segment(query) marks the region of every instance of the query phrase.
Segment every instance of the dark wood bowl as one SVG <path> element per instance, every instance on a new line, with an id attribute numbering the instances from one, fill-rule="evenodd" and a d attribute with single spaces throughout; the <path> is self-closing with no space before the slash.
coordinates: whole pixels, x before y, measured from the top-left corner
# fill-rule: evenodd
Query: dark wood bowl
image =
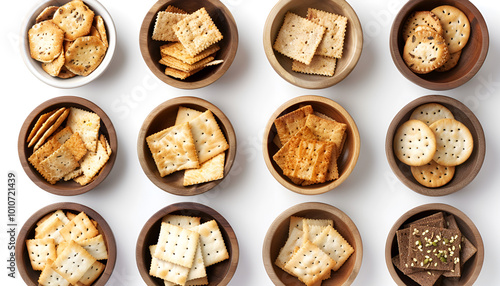
<path id="1" fill-rule="evenodd" d="M 400 181 L 412 190 L 418 193 L 429 196 L 441 196 L 450 194 L 458 191 L 466 186 L 474 179 L 481 169 L 485 157 L 486 147 L 485 136 L 481 125 L 478 119 L 469 108 L 459 101 L 450 97 L 437 95 L 427 95 L 419 98 L 409 103 L 398 112 L 389 126 L 386 137 L 385 149 L 387 159 L 391 168 Z M 455 119 L 463 123 L 470 131 L 473 137 L 474 143 L 474 149 L 468 160 L 455 168 L 455 174 L 452 180 L 447 184 L 441 187 L 435 188 L 429 188 L 422 185 L 415 180 L 411 172 L 410 166 L 399 161 L 396 157 L 393 150 L 393 139 L 396 132 L 400 125 L 407 121 L 415 108 L 425 103 L 438 103 L 448 108 L 454 115 Z"/>
<path id="2" fill-rule="evenodd" d="M 221 77 L 230 67 L 235 57 L 238 46 L 238 30 L 234 19 L 231 13 L 223 3 L 218 0 L 192 0 L 188 1 L 178 0 L 158 0 L 151 8 L 146 15 L 142 23 L 140 31 L 139 40 L 140 48 L 143 59 L 150 70 L 162 81 L 174 87 L 184 89 L 197 89 L 211 84 Z M 183 80 L 178 79 L 168 76 L 164 73 L 165 67 L 158 62 L 161 58 L 160 47 L 168 42 L 156 41 L 151 39 L 153 32 L 157 13 L 166 9 L 170 4 L 191 14 L 204 6 L 224 38 L 218 43 L 221 48 L 216 55 L 216 59 L 221 59 L 225 61 L 221 64 L 216 66 L 205 68 L 199 72 Z"/>
<path id="3" fill-rule="evenodd" d="M 274 263 L 279 254 L 280 249 L 283 247 L 288 237 L 289 225 L 289 220 L 290 216 L 296 216 L 314 219 L 333 219 L 334 227 L 349 243 L 354 248 L 354 252 L 342 266 L 338 271 L 332 273 L 329 279 L 322 281 L 321 285 L 334 286 L 346 286 L 352 284 L 359 272 L 361 266 L 363 254 L 363 248 L 360 234 L 354 222 L 342 211 L 330 205 L 317 202 L 309 202 L 296 205 L 286 210 L 275 219 L 267 231 L 264 241 L 262 253 L 263 261 L 266 271 L 272 282 L 276 285 L 284 286 L 305 285 L 295 277 L 285 272 Z"/>
<path id="4" fill-rule="evenodd" d="M 481 270 L 484 258 L 484 245 L 480 234 L 473 222 L 461 211 L 449 205 L 436 203 L 419 206 L 410 210 L 404 214 L 395 222 L 388 235 L 385 250 L 385 258 L 387 267 L 391 276 L 397 285 L 402 286 L 418 286 L 418 284 L 395 268 L 392 262 L 392 257 L 396 256 L 399 252 L 396 235 L 396 231 L 406 224 L 441 211 L 446 214 L 450 214 L 454 216 L 462 234 L 467 237 L 477 249 L 477 253 L 468 261 L 464 265 L 462 269 L 462 275 L 460 279 L 447 279 L 445 284 L 443 280 L 443 285 L 452 286 L 469 286 L 473 285 Z"/>
<path id="5" fill-rule="evenodd" d="M 394 62 L 399 71 L 410 81 L 422 87 L 433 90 L 449 90 L 460 86 L 469 81 L 479 70 L 485 61 L 489 47 L 489 36 L 487 26 L 483 17 L 477 8 L 469 0 L 410 0 L 404 5 L 396 16 L 392 25 L 390 33 L 390 51 Z M 467 44 L 462 51 L 461 58 L 456 66 L 452 69 L 446 72 L 438 72 L 434 71 L 427 74 L 417 74 L 411 71 L 405 63 L 402 57 L 405 42 L 402 36 L 402 31 L 405 21 L 410 14 L 415 11 L 429 11 L 441 5 L 450 5 L 456 7 L 466 14 L 469 20 L 471 28 L 471 33 Z"/>
<path id="6" fill-rule="evenodd" d="M 98 186 L 107 176 L 110 172 L 114 164 L 116 157 L 118 145 L 116 132 L 111 121 L 104 111 L 91 101 L 80 97 L 72 96 L 63 96 L 48 100 L 36 107 L 27 117 L 21 128 L 18 139 L 18 151 L 20 160 L 24 170 L 30 179 L 38 186 L 49 193 L 65 196 L 79 195 L 89 191 Z M 74 107 L 95 113 L 101 118 L 101 126 L 99 132 L 106 137 L 112 149 L 112 153 L 106 164 L 93 181 L 86 185 L 82 186 L 72 180 L 68 181 L 60 181 L 53 185 L 46 181 L 34 167 L 29 163 L 28 158 L 33 154 L 33 148 L 28 148 L 26 140 L 30 132 L 40 115 L 62 107 Z"/>
<path id="7" fill-rule="evenodd" d="M 337 187 L 346 180 L 353 170 L 357 162 L 359 155 L 361 142 L 359 132 L 356 124 L 350 115 L 341 105 L 330 99 L 319 96 L 307 95 L 305 96 L 300 96 L 286 102 L 282 105 L 273 113 L 268 122 L 265 129 L 263 141 L 263 155 L 267 167 L 275 179 L 282 185 L 288 189 L 297 193 L 311 195 L 319 194 L 327 192 Z M 339 179 L 323 183 L 304 186 L 294 184 L 283 172 L 273 159 L 273 155 L 279 150 L 278 146 L 272 141 L 277 134 L 276 128 L 273 121 L 280 116 L 295 110 L 304 105 L 310 105 L 312 106 L 314 111 L 322 113 L 339 122 L 347 124 L 346 134 L 347 134 L 343 149 L 338 159 Z"/>
<path id="8" fill-rule="evenodd" d="M 142 169 L 151 181 L 162 190 L 176 195 L 187 196 L 200 194 L 210 190 L 219 184 L 223 179 L 213 181 L 184 187 L 183 182 L 184 171 L 179 171 L 163 177 L 161 177 L 146 141 L 146 137 L 174 125 L 178 108 L 182 106 L 197 110 L 203 112 L 208 109 L 212 112 L 217 122 L 229 145 L 229 149 L 226 152 L 224 171 L 224 178 L 227 177 L 235 159 L 237 145 L 235 132 L 229 120 L 219 108 L 204 99 L 186 96 L 171 99 L 161 104 L 150 113 L 145 120 L 140 130 L 137 145 L 137 151 Z"/>
<path id="9" fill-rule="evenodd" d="M 332 86 L 340 82 L 351 73 L 360 58 L 363 46 L 363 36 L 362 27 L 357 15 L 351 6 L 345 0 L 280 0 L 269 13 L 264 27 L 263 38 L 264 49 L 268 60 L 275 71 L 284 79 L 294 85 L 305 88 L 314 89 L 319 89 Z M 306 16 L 308 8 L 314 8 L 328 12 L 339 14 L 348 18 L 348 21 L 344 45 L 342 58 L 337 60 L 335 72 L 333 77 L 300 73 L 292 71 L 292 59 L 289 58 L 275 51 L 272 47 L 282 25 L 286 12 L 290 11 L 302 17 Z"/>
<path id="10" fill-rule="evenodd" d="M 141 276 L 145 283 L 150 286 L 154 285 L 163 286 L 165 281 L 148 275 L 152 257 L 149 250 L 149 246 L 157 243 L 162 219 L 166 214 L 171 214 L 200 217 L 202 223 L 212 220 L 216 221 L 222 234 L 230 258 L 226 260 L 206 268 L 209 286 L 222 285 L 227 285 L 235 273 L 239 259 L 239 250 L 237 238 L 232 228 L 225 218 L 212 208 L 198 203 L 187 202 L 172 204 L 156 212 L 144 225 L 138 237 L 136 248 L 136 263 Z"/>
<path id="11" fill-rule="evenodd" d="M 38 281 L 41 271 L 36 271 L 32 269 L 27 249 L 25 243 L 26 239 L 33 239 L 35 236 L 36 223 L 46 215 L 57 210 L 69 211 L 77 214 L 82 211 L 86 213 L 88 217 L 94 220 L 98 223 L 97 228 L 104 239 L 108 253 L 108 259 L 99 261 L 105 265 L 105 269 L 101 275 L 91 286 L 104 286 L 112 274 L 116 261 L 116 242 L 112 230 L 102 216 L 91 208 L 77 203 L 67 202 L 61 202 L 49 205 L 37 211 L 25 222 L 18 235 L 16 243 L 16 258 L 18 270 L 25 283 L 30 286 L 38 286 Z"/>

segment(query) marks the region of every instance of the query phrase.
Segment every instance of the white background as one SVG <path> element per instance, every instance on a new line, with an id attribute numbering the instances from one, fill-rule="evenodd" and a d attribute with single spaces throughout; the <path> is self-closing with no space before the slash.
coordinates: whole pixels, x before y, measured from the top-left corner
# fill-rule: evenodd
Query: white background
<path id="1" fill-rule="evenodd" d="M 350 1 L 363 26 L 365 43 L 360 61 L 354 70 L 345 80 L 333 87 L 320 90 L 307 90 L 291 85 L 276 74 L 265 57 L 262 41 L 262 32 L 267 15 L 276 2 L 265 0 L 223 0 L 236 20 L 240 39 L 237 55 L 229 71 L 213 85 L 195 90 L 182 90 L 171 87 L 158 80 L 145 65 L 139 50 L 139 30 L 143 19 L 155 0 L 127 1 L 101 0 L 113 17 L 118 32 L 118 43 L 114 58 L 109 68 L 100 78 L 84 87 L 67 90 L 53 88 L 39 81 L 26 68 L 20 56 L 19 39 L 20 23 L 36 0 L 24 1 L 3 1 L 0 30 L 1 80 L 1 170 L 0 174 L 1 208 L 0 279 L 10 285 L 23 285 L 22 278 L 8 279 L 4 262 L 7 258 L 6 209 L 7 171 L 16 171 L 18 178 L 17 215 L 18 230 L 35 211 L 51 203 L 69 201 L 84 204 L 98 211 L 107 221 L 114 232 L 117 244 L 118 260 L 108 285 L 144 285 L 136 266 L 135 249 L 137 237 L 144 223 L 158 210 L 172 203 L 190 201 L 206 204 L 219 212 L 229 221 L 236 233 L 240 248 L 239 265 L 230 285 L 272 285 L 263 266 L 261 252 L 264 237 L 270 224 L 281 212 L 298 203 L 316 201 L 328 203 L 344 211 L 356 224 L 362 236 L 364 255 L 361 270 L 353 285 L 395 285 L 385 266 L 384 251 L 387 234 L 393 223 L 405 212 L 418 205 L 436 202 L 449 204 L 461 210 L 471 218 L 481 233 L 485 247 L 484 265 L 476 285 L 493 285 L 500 281 L 498 258 L 500 254 L 498 219 L 500 198 L 499 151 L 500 134 L 498 111 L 500 104 L 499 35 L 500 21 L 497 1 L 478 0 L 473 1 L 485 18 L 490 32 L 490 49 L 485 63 L 477 75 L 465 85 L 450 91 L 437 92 L 424 89 L 406 80 L 393 65 L 389 50 L 389 30 L 396 13 L 406 1 L 402 0 Z M 430 94 L 448 95 L 465 103 L 476 115 L 484 128 L 487 146 L 486 158 L 479 174 L 471 184 L 457 193 L 443 197 L 426 197 L 409 190 L 393 174 L 386 160 L 384 148 L 386 131 L 394 115 L 406 104 L 416 98 Z M 104 110 L 112 121 L 117 132 L 119 145 L 115 165 L 107 179 L 95 189 L 83 195 L 67 197 L 53 195 L 38 188 L 25 174 L 18 159 L 17 138 L 24 119 L 37 106 L 48 99 L 64 95 L 81 96 L 94 102 Z M 143 121 L 152 109 L 166 100 L 183 95 L 197 96 L 207 100 L 219 107 L 231 121 L 237 134 L 238 150 L 235 163 L 228 177 L 216 188 L 207 193 L 192 197 L 179 197 L 162 191 L 150 182 L 141 169 L 136 152 L 137 136 Z M 301 95 L 321 95 L 337 101 L 348 111 L 357 123 L 362 141 L 360 157 L 353 173 L 339 188 L 323 195 L 307 196 L 296 194 L 284 188 L 271 176 L 264 163 L 261 147 L 263 129 L 271 114 L 285 101 Z"/>

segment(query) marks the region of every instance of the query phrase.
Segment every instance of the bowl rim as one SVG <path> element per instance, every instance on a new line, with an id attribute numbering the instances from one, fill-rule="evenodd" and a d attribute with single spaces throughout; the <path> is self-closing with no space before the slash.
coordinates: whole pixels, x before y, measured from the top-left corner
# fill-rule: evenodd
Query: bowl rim
<path id="1" fill-rule="evenodd" d="M 161 6 L 162 7 L 175 0 L 158 0 L 147 12 L 141 24 L 139 35 L 139 44 L 142 57 L 149 70 L 160 80 L 169 85 L 181 89 L 198 89 L 209 85 L 213 83 L 223 76 L 230 67 L 235 58 L 238 49 L 239 37 L 236 22 L 229 9 L 219 0 L 208 0 L 211 2 L 220 10 L 221 10 L 229 26 L 228 30 L 230 30 L 235 43 L 234 47 L 230 42 L 228 45 L 229 52 L 228 57 L 221 65 L 215 73 L 206 78 L 192 82 L 183 81 L 166 75 L 153 64 L 153 61 L 148 49 L 149 28 Z"/>
<path id="2" fill-rule="evenodd" d="M 355 263 L 352 271 L 347 280 L 342 285 L 347 286 L 352 284 L 357 276 L 361 267 L 363 255 L 363 245 L 361 236 L 358 229 L 355 224 L 349 216 L 341 210 L 331 205 L 321 202 L 306 202 L 293 205 L 278 215 L 272 222 L 267 231 L 263 242 L 262 251 L 262 257 L 264 266 L 267 274 L 271 280 L 275 285 L 286 286 L 278 277 L 274 270 L 274 263 L 268 250 L 270 251 L 272 238 L 281 222 L 288 219 L 291 216 L 302 211 L 315 209 L 328 212 L 340 219 L 346 224 L 354 237 L 355 249 Z"/>
<path id="3" fill-rule="evenodd" d="M 166 215 L 173 212 L 185 210 L 193 210 L 206 213 L 213 218 L 217 222 L 219 226 L 223 225 L 225 231 L 229 237 L 231 246 L 230 265 L 223 279 L 218 285 L 227 285 L 234 275 L 239 261 L 239 244 L 235 232 L 229 223 L 222 215 L 212 208 L 202 204 L 194 202 L 180 202 L 178 203 L 174 203 L 162 208 L 155 213 L 146 221 L 138 235 L 135 249 L 136 265 L 143 281 L 148 285 L 157 285 L 152 281 L 152 277 L 149 275 L 148 270 L 144 270 L 140 263 L 143 259 L 143 248 L 145 245 L 145 238 L 151 227 L 153 225 L 160 220 Z M 227 248 L 228 242 L 225 242 Z"/>
<path id="4" fill-rule="evenodd" d="M 414 215 L 427 211 L 443 211 L 458 217 L 466 223 L 474 235 L 477 239 L 477 245 L 474 246 L 478 249 L 476 254 L 478 261 L 477 266 L 473 271 L 473 273 L 468 281 L 464 285 L 470 286 L 473 285 L 480 273 L 484 260 L 484 244 L 478 229 L 470 218 L 460 210 L 450 205 L 441 203 L 430 203 L 428 204 L 420 205 L 413 208 L 404 213 L 393 225 L 390 230 L 387 237 L 385 247 L 385 260 L 388 271 L 396 284 L 402 286 L 407 286 L 399 277 L 392 262 L 392 257 L 391 253 L 392 245 L 396 235 L 396 231 L 401 227 L 404 222 Z"/>
<path id="5" fill-rule="evenodd" d="M 401 109 L 397 113 L 392 120 L 387 130 L 386 135 L 385 147 L 386 157 L 390 167 L 398 179 L 406 186 L 413 191 L 420 194 L 428 196 L 445 196 L 456 192 L 462 189 L 472 182 L 479 172 L 484 161 L 486 150 L 486 144 L 484 132 L 481 124 L 476 116 L 468 107 L 458 100 L 448 96 L 440 95 L 426 95 L 413 100 L 407 104 Z M 474 163 L 473 172 L 467 173 L 464 180 L 465 184 L 459 184 L 451 186 L 447 185 L 437 188 L 429 188 L 414 182 L 407 178 L 399 168 L 398 165 L 399 160 L 395 157 L 393 149 L 393 140 L 395 132 L 403 117 L 417 107 L 424 104 L 433 103 L 448 104 L 460 109 L 471 122 L 478 136 L 478 142 L 474 142 L 474 146 L 478 151 L 477 159 Z"/>
<path id="6" fill-rule="evenodd" d="M 389 46 L 392 59 L 395 66 L 404 77 L 415 84 L 427 89 L 437 91 L 454 89 L 466 83 L 475 76 L 482 66 L 487 56 L 489 48 L 489 34 L 486 22 L 482 15 L 475 5 L 471 1 L 465 0 L 454 0 L 455 2 L 459 2 L 470 9 L 474 15 L 483 35 L 481 42 L 482 47 L 479 58 L 471 70 L 471 71 L 459 78 L 448 82 L 433 82 L 422 78 L 407 67 L 398 48 L 399 29 L 399 25 L 403 25 L 405 15 L 406 15 L 412 11 L 416 5 L 427 0 L 415 0 L 406 2 L 397 14 L 391 26 L 389 38 Z M 439 2 L 436 2 L 436 7 L 440 5 Z"/>
<path id="7" fill-rule="evenodd" d="M 102 235 L 104 236 L 107 243 L 108 258 L 106 262 L 106 266 L 100 277 L 91 286 L 104 286 L 109 279 L 115 266 L 117 253 L 116 242 L 112 230 L 104 218 L 97 212 L 93 209 L 85 205 L 73 202 L 58 202 L 46 206 L 33 213 L 22 226 L 18 234 L 16 241 L 16 246 L 15 257 L 18 262 L 22 261 L 23 252 L 26 250 L 25 241 L 30 231 L 36 223 L 47 214 L 58 209 L 82 212 L 85 212 L 90 218 L 95 220 L 103 231 Z M 27 285 L 34 286 L 40 285 L 31 280 L 28 274 L 28 270 L 21 263 L 17 263 L 17 268 L 21 277 Z"/>
<path id="8" fill-rule="evenodd" d="M 265 127 L 262 143 L 262 148 L 264 160 L 269 171 L 272 175 L 281 185 L 290 190 L 297 193 L 307 195 L 315 195 L 325 193 L 332 190 L 341 184 L 350 176 L 356 165 L 359 157 L 361 142 L 358 128 L 354 120 L 348 112 L 341 105 L 329 98 L 315 95 L 304 95 L 288 100 L 277 108 L 270 117 Z M 272 163 L 272 157 L 267 147 L 268 142 L 267 140 L 268 134 L 272 128 L 276 118 L 289 107 L 306 101 L 314 101 L 328 105 L 344 116 L 347 120 L 346 124 L 353 130 L 354 154 L 353 158 L 346 167 L 344 175 L 335 180 L 313 189 L 299 186 L 288 181 L 278 174 Z"/>
<path id="9" fill-rule="evenodd" d="M 237 149 L 237 141 L 234 129 L 229 119 L 217 106 L 206 100 L 198 97 L 190 96 L 180 96 L 168 100 L 162 103 L 153 109 L 144 120 L 139 131 L 137 141 L 137 153 L 140 164 L 143 171 L 152 183 L 162 190 L 171 194 L 182 196 L 192 196 L 204 193 L 214 188 L 227 177 L 235 160 Z M 224 177 L 221 179 L 200 184 L 191 192 L 186 192 L 188 187 L 178 188 L 171 186 L 158 177 L 158 169 L 150 170 L 146 162 L 151 156 L 150 152 L 143 152 L 147 147 L 145 139 L 148 135 L 146 132 L 150 124 L 154 121 L 155 117 L 165 109 L 171 106 L 180 105 L 187 104 L 197 105 L 211 111 L 215 118 L 219 120 L 227 131 L 224 135 L 230 147 L 227 151 L 224 169 Z"/>
<path id="10" fill-rule="evenodd" d="M 46 191 L 53 194 L 63 196 L 70 196 L 83 194 L 97 187 L 110 173 L 116 159 L 118 148 L 118 142 L 115 129 L 110 119 L 102 109 L 94 103 L 87 99 L 76 96 L 60 96 L 45 101 L 37 106 L 26 118 L 20 130 L 18 138 L 18 155 L 23 169 L 28 176 L 37 186 Z M 28 161 L 28 155 L 25 150 L 26 140 L 30 126 L 44 110 L 58 104 L 64 104 L 67 103 L 84 106 L 89 110 L 99 115 L 101 121 L 107 130 L 109 143 L 113 151 L 106 164 L 94 180 L 85 186 L 80 186 L 74 191 L 70 191 L 62 189 L 56 188 L 41 177 L 34 168 Z M 26 132 L 20 132 L 26 129 Z"/>
<path id="11" fill-rule="evenodd" d="M 363 48 L 364 37 L 361 23 L 355 11 L 347 1 L 343 0 L 326 0 L 330 2 L 340 3 L 343 7 L 351 12 L 354 17 L 349 20 L 354 28 L 359 29 L 358 37 L 354 38 L 355 46 L 360 48 L 356 49 L 352 59 L 344 70 L 340 73 L 335 73 L 333 77 L 325 77 L 324 81 L 312 82 L 298 77 L 284 69 L 276 57 L 276 53 L 272 47 L 274 40 L 269 41 L 270 37 L 270 31 L 273 23 L 279 12 L 288 4 L 297 0 L 279 0 L 271 10 L 266 19 L 263 32 L 263 43 L 264 51 L 269 62 L 277 74 L 288 82 L 299 87 L 311 89 L 321 89 L 333 86 L 345 79 L 354 69 L 360 59 Z"/>
<path id="12" fill-rule="evenodd" d="M 115 25 L 110 13 L 98 0 L 82 0 L 85 4 L 94 11 L 95 15 L 99 15 L 103 18 L 106 30 L 108 41 L 108 47 L 104 58 L 97 68 L 93 72 L 87 76 L 77 76 L 67 79 L 63 79 L 51 76 L 41 69 L 41 63 L 31 58 L 29 51 L 28 31 L 33 24 L 36 16 L 46 7 L 50 6 L 49 2 L 67 3 L 72 0 L 40 0 L 29 9 L 29 14 L 26 15 L 21 24 L 19 33 L 20 37 L 19 47 L 22 59 L 29 71 L 37 78 L 41 81 L 50 86 L 63 89 L 77 88 L 87 84 L 101 76 L 109 66 L 113 58 L 117 43 L 117 35 Z"/>

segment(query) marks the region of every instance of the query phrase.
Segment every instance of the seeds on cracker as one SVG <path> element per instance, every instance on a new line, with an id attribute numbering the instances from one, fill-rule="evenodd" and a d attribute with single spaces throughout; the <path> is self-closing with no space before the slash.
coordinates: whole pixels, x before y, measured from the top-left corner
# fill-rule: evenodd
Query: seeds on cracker
<path id="1" fill-rule="evenodd" d="M 64 36 L 64 31 L 62 30 L 56 25 L 51 21 L 45 21 L 34 25 L 28 32 L 30 50 L 30 54 L 32 58 L 38 61 L 47 63 L 52 61 L 57 58 L 62 51 Z"/>
<path id="2" fill-rule="evenodd" d="M 428 11 L 416 11 L 411 14 L 406 20 L 403 27 L 403 35 L 405 40 L 412 36 L 416 31 L 418 27 L 426 26 L 436 31 L 438 34 L 443 35 L 443 29 L 439 20 L 436 15 L 432 12 Z"/>
<path id="3" fill-rule="evenodd" d="M 447 45 L 445 40 L 438 32 L 427 30 L 423 30 L 416 32 L 406 40 L 403 53 L 403 58 L 408 67 L 414 72 L 420 74 L 426 74 L 440 67 L 446 63 L 450 57 Z"/>
<path id="4" fill-rule="evenodd" d="M 86 36 L 77 38 L 73 44 L 69 48 L 66 52 L 66 56 L 65 63 L 66 68 L 72 72 L 78 75 L 86 76 L 93 72 L 100 64 L 104 58 L 106 51 L 106 47 L 102 41 L 95 36 Z"/>

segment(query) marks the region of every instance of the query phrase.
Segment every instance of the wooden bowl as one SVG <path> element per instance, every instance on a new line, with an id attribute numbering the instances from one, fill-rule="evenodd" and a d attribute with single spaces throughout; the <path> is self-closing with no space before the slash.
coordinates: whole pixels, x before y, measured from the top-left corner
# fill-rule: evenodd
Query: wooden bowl
<path id="1" fill-rule="evenodd" d="M 105 269 L 101 275 L 91 286 L 104 286 L 110 277 L 116 262 L 116 242 L 112 230 L 102 216 L 91 208 L 77 203 L 67 202 L 61 202 L 49 205 L 37 211 L 25 222 L 18 235 L 16 243 L 16 256 L 17 266 L 19 273 L 27 285 L 32 286 L 39 285 L 38 281 L 41 271 L 33 271 L 25 243 L 26 239 L 33 239 L 35 236 L 36 223 L 46 215 L 57 210 L 69 211 L 77 214 L 82 211 L 86 213 L 88 217 L 94 220 L 98 223 L 97 227 L 99 233 L 103 235 L 108 253 L 108 259 L 99 261 L 105 265 Z"/>
<path id="2" fill-rule="evenodd" d="M 222 179 L 204 183 L 187 186 L 183 186 L 184 171 L 178 171 L 164 177 L 161 177 L 146 141 L 146 137 L 174 125 L 179 106 L 183 106 L 203 112 L 208 109 L 212 112 L 217 122 L 229 145 L 229 149 L 226 152 L 224 171 L 224 178 L 227 177 L 235 159 L 237 146 L 235 132 L 229 120 L 219 108 L 207 101 L 199 98 L 186 96 L 171 99 L 161 104 L 150 113 L 145 120 L 139 132 L 137 147 L 137 151 L 142 169 L 151 181 L 161 189 L 172 194 L 186 196 L 197 195 L 208 191 L 218 185 Z"/>
<path id="3" fill-rule="evenodd" d="M 164 286 L 164 281 L 149 275 L 149 271 L 152 257 L 150 256 L 149 246 L 157 243 L 162 219 L 165 215 L 170 214 L 201 217 L 201 223 L 212 220 L 216 221 L 222 234 L 227 249 L 229 253 L 229 259 L 210 266 L 206 268 L 209 286 L 220 285 L 227 285 L 235 273 L 239 259 L 239 250 L 237 238 L 232 228 L 225 218 L 213 209 L 207 206 L 198 203 L 186 202 L 172 204 L 158 211 L 146 222 L 139 235 L 136 246 L 136 262 L 141 276 L 146 284 L 150 286 L 153 285 Z"/>
<path id="4" fill-rule="evenodd" d="M 388 235 L 385 250 L 385 258 L 387 267 L 391 276 L 398 286 L 418 286 L 418 284 L 394 267 L 392 261 L 392 257 L 397 256 L 399 252 L 396 235 L 396 231 L 402 228 L 402 226 L 416 220 L 441 211 L 446 214 L 450 214 L 454 216 L 461 232 L 477 248 L 477 252 L 470 260 L 466 262 L 462 268 L 462 275 L 460 279 L 454 279 L 448 278 L 443 285 L 452 286 L 468 286 L 473 285 L 481 270 L 484 258 L 484 245 L 480 233 L 472 221 L 461 211 L 449 205 L 436 203 L 419 206 L 410 210 L 404 214 L 395 222 Z"/>
<path id="5" fill-rule="evenodd" d="M 361 25 L 356 13 L 350 5 L 345 0 L 281 0 L 273 7 L 268 16 L 264 28 L 263 37 L 264 49 L 269 62 L 275 71 L 284 79 L 294 85 L 305 88 L 314 89 L 319 89 L 329 87 L 335 85 L 349 75 L 356 65 L 361 55 L 363 44 L 363 34 Z M 292 60 L 273 49 L 273 45 L 283 22 L 286 12 L 290 11 L 305 18 L 308 8 L 312 8 L 342 15 L 348 18 L 347 28 L 345 38 L 342 58 L 337 60 L 335 72 L 333 77 L 317 75 L 305 74 L 292 71 Z"/>
<path id="6" fill-rule="evenodd" d="M 429 196 L 441 196 L 453 193 L 467 186 L 476 176 L 479 172 L 484 161 L 486 148 L 484 132 L 478 119 L 469 108 L 459 101 L 450 97 L 437 95 L 427 95 L 419 98 L 409 103 L 398 112 L 391 123 L 387 131 L 385 148 L 387 159 L 391 168 L 400 181 L 409 188 L 418 193 Z M 441 187 L 435 188 L 429 188 L 422 185 L 415 180 L 411 172 L 410 166 L 399 161 L 396 157 L 393 150 L 393 138 L 399 126 L 408 120 L 411 114 L 416 107 L 428 103 L 438 103 L 448 108 L 454 115 L 455 119 L 463 123 L 470 131 L 474 140 L 474 149 L 468 160 L 455 168 L 455 174 L 452 180 L 447 184 Z"/>
<path id="7" fill-rule="evenodd" d="M 47 192 L 58 195 L 69 196 L 82 194 L 91 190 L 100 184 L 107 176 L 110 172 L 114 164 L 116 157 L 118 145 L 116 132 L 111 121 L 104 111 L 91 101 L 80 97 L 72 96 L 63 96 L 48 100 L 36 107 L 28 116 L 22 126 L 20 132 L 18 139 L 18 152 L 21 163 L 26 173 L 35 184 Z M 60 181 L 53 185 L 46 181 L 34 167 L 29 163 L 28 158 L 33 154 L 33 148 L 28 148 L 26 141 L 31 130 L 41 114 L 54 110 L 62 107 L 74 107 L 95 113 L 101 118 L 101 125 L 99 133 L 104 135 L 107 139 L 112 149 L 112 153 L 106 164 L 101 170 L 95 179 L 89 184 L 82 186 L 72 180 L 68 181 Z"/>
<path id="8" fill-rule="evenodd" d="M 321 285 L 335 286 L 340 285 L 346 286 L 352 284 L 359 272 L 362 263 L 363 249 L 361 237 L 357 228 L 353 221 L 342 211 L 330 205 L 317 202 L 309 202 L 296 205 L 286 210 L 275 219 L 269 228 L 265 237 L 262 252 L 263 260 L 266 271 L 271 280 L 274 284 L 283 286 L 304 285 L 295 277 L 285 272 L 274 263 L 279 254 L 280 249 L 283 247 L 288 237 L 289 223 L 290 216 L 296 216 L 314 219 L 333 219 L 334 227 L 349 243 L 355 250 L 342 267 L 337 271 L 332 273 L 330 278 L 323 281 Z"/>
<path id="9" fill-rule="evenodd" d="M 238 30 L 234 19 L 231 13 L 223 3 L 218 0 L 192 0 L 188 1 L 178 0 L 158 0 L 151 8 L 146 15 L 142 23 L 140 31 L 139 40 L 140 48 L 143 59 L 151 71 L 162 81 L 174 87 L 184 89 L 195 89 L 207 86 L 211 84 L 221 77 L 230 67 L 235 57 L 238 46 Z M 160 47 L 168 42 L 151 40 L 157 15 L 158 12 L 166 9 L 170 4 L 191 14 L 204 6 L 224 38 L 218 43 L 221 48 L 217 53 L 215 59 L 221 59 L 225 61 L 221 64 L 216 66 L 206 68 L 184 80 L 176 79 L 165 74 L 165 66 L 158 63 L 161 58 Z"/>
<path id="10" fill-rule="evenodd" d="M 273 113 L 268 122 L 265 129 L 263 141 L 263 155 L 267 167 L 275 179 L 282 185 L 288 189 L 297 193 L 309 195 L 321 194 L 329 191 L 335 188 L 345 181 L 351 173 L 356 165 L 360 150 L 360 136 L 356 124 L 350 115 L 341 105 L 330 99 L 319 96 L 308 95 L 306 96 L 300 96 L 286 102 L 282 105 Z M 346 133 L 347 135 L 342 152 L 339 156 L 338 163 L 339 179 L 323 183 L 304 186 L 294 184 L 288 177 L 284 175 L 281 169 L 272 158 L 279 149 L 273 141 L 274 137 L 278 135 L 274 123 L 275 119 L 285 114 L 295 110 L 304 105 L 311 105 L 314 111 L 322 113 L 339 122 L 347 124 Z"/>
<path id="11" fill-rule="evenodd" d="M 20 45 L 21 51 L 21 55 L 27 67 L 33 75 L 43 82 L 51 86 L 59 88 L 74 88 L 82 86 L 89 83 L 99 77 L 108 67 L 113 57 L 117 42 L 117 35 L 112 17 L 103 5 L 98 0 L 84 0 L 84 2 L 90 9 L 94 11 L 95 15 L 99 15 L 103 18 L 106 29 L 107 37 L 109 45 L 104 58 L 101 63 L 92 73 L 87 76 L 77 76 L 66 79 L 62 79 L 57 77 L 53 77 L 47 73 L 42 68 L 41 63 L 31 58 L 28 39 L 28 31 L 35 23 L 36 18 L 47 6 L 62 6 L 71 0 L 48 0 L 46 1 L 37 1 L 37 5 L 31 8 L 21 25 Z"/>
<path id="12" fill-rule="evenodd" d="M 390 51 L 394 62 L 399 71 L 410 81 L 422 87 L 433 90 L 446 90 L 455 88 L 469 81 L 479 70 L 484 62 L 488 52 L 489 46 L 489 36 L 487 27 L 484 19 L 478 9 L 469 0 L 409 0 L 401 9 L 395 18 L 390 33 Z M 402 36 L 402 32 L 405 21 L 410 14 L 415 11 L 429 11 L 441 5 L 450 5 L 459 9 L 465 13 L 469 20 L 471 28 L 471 33 L 467 44 L 462 51 L 461 58 L 456 66 L 452 69 L 446 72 L 431 72 L 427 74 L 416 74 L 409 69 L 403 60 L 402 55 L 405 43 Z"/>

